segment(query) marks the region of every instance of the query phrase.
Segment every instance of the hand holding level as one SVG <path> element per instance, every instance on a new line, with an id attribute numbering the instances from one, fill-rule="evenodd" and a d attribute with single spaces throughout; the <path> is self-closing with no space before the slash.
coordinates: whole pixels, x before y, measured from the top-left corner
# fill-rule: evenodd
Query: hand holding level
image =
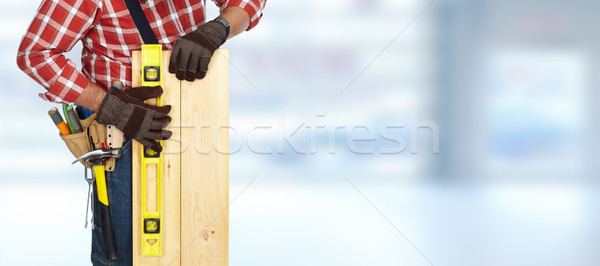
<path id="1" fill-rule="evenodd" d="M 156 140 L 165 140 L 171 137 L 172 132 L 164 129 L 169 123 L 171 119 L 168 115 L 171 109 L 171 105 L 161 106 L 155 106 L 144 103 L 143 101 L 162 95 L 163 89 L 159 86 L 154 87 L 138 87 L 129 89 L 125 91 L 121 91 L 113 87 L 108 91 L 98 111 L 97 121 L 102 124 L 107 125 L 112 125 L 119 129 L 126 135 L 157 152 L 161 152 L 162 148 Z"/>

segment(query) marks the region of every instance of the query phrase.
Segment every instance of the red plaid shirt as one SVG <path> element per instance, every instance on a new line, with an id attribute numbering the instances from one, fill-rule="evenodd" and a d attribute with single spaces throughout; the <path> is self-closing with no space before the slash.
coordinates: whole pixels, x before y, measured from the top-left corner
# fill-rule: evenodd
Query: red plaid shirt
<path id="1" fill-rule="evenodd" d="M 73 102 L 90 82 L 105 88 L 109 87 L 113 80 L 126 81 L 126 86 L 131 87 L 131 51 L 140 50 L 143 42 L 123 0 L 43 0 L 31 24 L 20 45 L 17 57 L 18 67 L 47 89 L 47 92 L 39 94 L 41 98 L 52 102 L 65 103 Z M 194 30 L 205 21 L 204 0 L 148 0 L 142 8 L 154 32 L 164 49 L 170 50 L 176 41 L 182 36 Z M 261 17 L 266 0 L 212 0 L 222 9 L 229 6 L 238 6 L 247 11 L 251 19 L 250 29 L 256 25 Z M 80 39 L 83 45 L 82 60 L 83 70 L 79 71 L 74 63 L 62 54 L 70 50 Z"/>

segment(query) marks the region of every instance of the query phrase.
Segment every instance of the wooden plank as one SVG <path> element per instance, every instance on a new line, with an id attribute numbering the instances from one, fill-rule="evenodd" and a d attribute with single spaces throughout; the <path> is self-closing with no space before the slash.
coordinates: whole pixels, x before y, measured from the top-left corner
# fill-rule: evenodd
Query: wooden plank
<path id="1" fill-rule="evenodd" d="M 181 265 L 228 266 L 228 242 L 229 234 L 228 230 L 229 218 L 228 206 L 229 196 L 228 192 L 229 186 L 228 144 L 229 140 L 228 130 L 221 127 L 228 125 L 229 112 L 228 61 L 228 49 L 218 49 L 211 59 L 207 74 L 204 79 L 192 83 L 184 81 L 181 86 L 182 111 L 181 116 L 182 126 L 181 137 L 182 141 L 181 170 Z"/>
<path id="2" fill-rule="evenodd" d="M 168 65 L 170 52 L 163 51 L 162 60 L 161 74 L 164 93 L 162 97 L 162 104 L 174 106 L 170 113 L 172 120 L 168 128 L 174 133 L 170 140 L 163 141 L 162 188 L 162 202 L 163 218 L 161 222 L 163 235 L 162 256 L 141 256 L 141 235 L 143 231 L 141 213 L 142 204 L 141 193 L 141 158 L 142 146 L 134 140 L 133 149 L 132 167 L 133 221 L 133 257 L 134 265 L 168 265 L 175 266 L 180 265 L 180 169 L 181 137 L 180 133 L 181 117 L 180 101 L 181 97 L 181 82 L 173 75 L 168 73 Z M 133 58 L 132 81 L 134 87 L 141 85 L 141 63 L 139 51 L 133 51 Z"/>

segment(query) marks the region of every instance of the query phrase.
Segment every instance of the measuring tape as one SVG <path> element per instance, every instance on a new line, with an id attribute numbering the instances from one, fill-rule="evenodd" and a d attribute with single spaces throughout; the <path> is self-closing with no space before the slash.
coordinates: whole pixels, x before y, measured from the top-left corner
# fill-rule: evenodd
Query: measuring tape
<path id="1" fill-rule="evenodd" d="M 160 256 L 162 253 L 162 229 L 161 231 L 162 209 L 162 153 L 155 152 L 148 147 L 144 146 L 142 150 L 142 220 L 143 224 L 142 241 L 142 255 L 147 256 Z M 142 65 L 142 86 L 161 86 L 161 69 L 162 48 L 160 44 L 144 44 L 141 51 Z M 161 97 L 149 100 L 145 103 L 161 106 Z M 159 141 L 162 146 L 162 141 Z"/>

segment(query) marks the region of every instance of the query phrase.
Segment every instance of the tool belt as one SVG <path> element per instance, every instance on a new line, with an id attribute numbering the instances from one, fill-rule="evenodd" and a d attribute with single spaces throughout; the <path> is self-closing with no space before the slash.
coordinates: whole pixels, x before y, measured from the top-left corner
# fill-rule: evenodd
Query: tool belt
<path id="1" fill-rule="evenodd" d="M 106 126 L 99 124 L 96 120 L 96 114 L 94 114 L 89 117 L 80 121 L 82 132 L 68 135 L 63 135 L 59 132 L 60 138 L 64 141 L 68 148 L 75 158 L 78 158 L 82 155 L 88 152 L 102 147 L 102 143 L 106 143 L 107 133 Z M 110 172 L 114 171 L 115 162 L 115 158 L 110 158 L 105 163 L 105 170 Z M 91 163 L 86 166 L 92 168 Z"/>

